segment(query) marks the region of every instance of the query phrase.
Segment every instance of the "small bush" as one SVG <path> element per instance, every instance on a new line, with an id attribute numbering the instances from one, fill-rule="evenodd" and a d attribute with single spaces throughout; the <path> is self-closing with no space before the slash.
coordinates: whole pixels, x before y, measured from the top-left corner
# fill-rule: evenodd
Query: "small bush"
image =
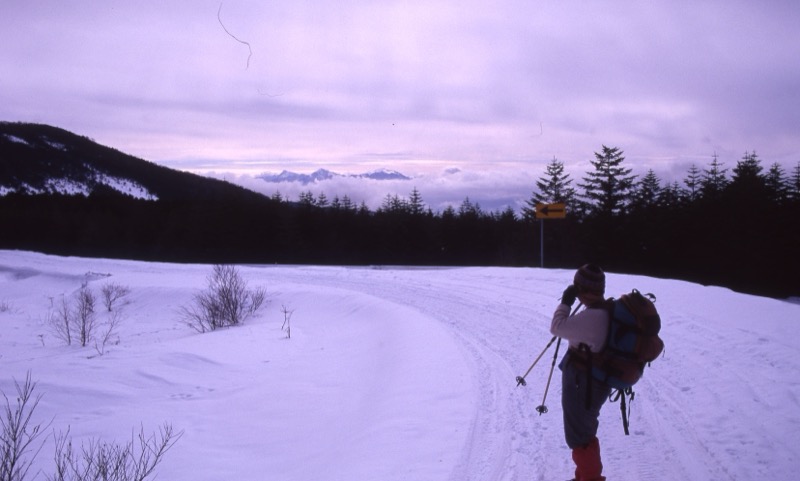
<path id="1" fill-rule="evenodd" d="M 72 345 L 73 317 L 72 309 L 67 297 L 62 296 L 59 302 L 56 302 L 54 307 L 51 298 L 51 309 L 48 314 L 47 318 L 47 322 L 53 334 L 67 345 Z"/>
<path id="2" fill-rule="evenodd" d="M 0 313 L 11 312 L 12 308 L 11 304 L 6 301 L 2 300 L 0 300 Z"/>
<path id="3" fill-rule="evenodd" d="M 96 298 L 93 292 L 88 287 L 84 286 L 75 295 L 76 300 L 74 314 L 74 319 L 75 327 L 77 331 L 78 341 L 82 347 L 85 347 L 94 336 L 97 323 L 97 318 L 95 312 Z"/>
<path id="4" fill-rule="evenodd" d="M 32 464 L 42 447 L 36 440 L 42 435 L 41 424 L 31 424 L 32 416 L 42 396 L 32 396 L 36 383 L 32 381 L 29 372 L 23 385 L 14 380 L 16 391 L 16 405 L 13 406 L 3 391 L 2 395 L 5 401 L 5 407 L 0 424 L 2 428 L 0 435 L 0 481 L 21 481 L 25 479 Z"/>
<path id="5" fill-rule="evenodd" d="M 252 290 L 248 289 L 247 283 L 236 268 L 230 265 L 215 265 L 211 274 L 208 278 L 208 286 L 206 290 L 196 294 L 191 305 L 182 307 L 181 312 L 186 323 L 191 327 L 199 332 L 213 331 L 219 328 L 238 325 L 259 310 L 267 294 L 263 288 Z"/>
<path id="6" fill-rule="evenodd" d="M 55 474 L 45 477 L 49 481 L 143 481 L 151 477 L 169 449 L 179 440 L 183 432 L 175 432 L 170 424 L 164 424 L 158 432 L 147 436 L 142 427 L 137 437 L 125 444 L 109 443 L 93 440 L 76 451 L 68 434 L 55 435 Z M 22 386 L 15 379 L 16 403 L 13 407 L 6 394 L 1 393 L 6 403 L 0 425 L 0 481 L 25 481 L 32 465 L 44 445 L 38 441 L 46 427 L 32 422 L 33 415 L 42 395 L 33 396 L 36 385 L 29 372 Z"/>
<path id="7" fill-rule="evenodd" d="M 111 282 L 104 285 L 101 289 L 101 294 L 103 299 L 103 303 L 109 313 L 112 311 L 115 304 L 131 292 L 129 287 L 119 285 L 119 284 Z"/>
<path id="8" fill-rule="evenodd" d="M 106 347 L 116 335 L 117 330 L 123 319 L 122 310 L 114 308 L 118 300 L 131 292 L 128 288 L 112 284 L 103 287 L 103 301 L 108 312 L 104 315 L 105 319 L 101 321 L 96 311 L 97 299 L 94 293 L 85 283 L 72 297 L 62 296 L 60 301 L 54 302 L 51 298 L 51 306 L 46 321 L 54 335 L 69 346 L 76 341 L 82 348 L 92 344 L 100 355 L 104 354 Z"/>
<path id="9" fill-rule="evenodd" d="M 168 450 L 179 440 L 183 433 L 175 433 L 171 425 L 165 424 L 158 432 L 147 436 L 142 428 L 136 437 L 125 444 L 107 443 L 94 439 L 81 446 L 79 450 L 74 449 L 71 439 L 65 434 L 55 435 L 56 452 L 55 457 L 56 466 L 54 475 L 47 477 L 48 481 L 142 481 L 148 478 L 163 459 Z"/>

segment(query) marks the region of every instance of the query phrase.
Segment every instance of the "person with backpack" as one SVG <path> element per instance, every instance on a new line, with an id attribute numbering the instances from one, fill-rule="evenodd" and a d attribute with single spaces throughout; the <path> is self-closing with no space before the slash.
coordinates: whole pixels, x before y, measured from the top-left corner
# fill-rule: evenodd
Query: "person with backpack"
<path id="1" fill-rule="evenodd" d="M 576 467 L 574 481 L 604 481 L 599 442 L 597 435 L 599 412 L 611 393 L 611 386 L 592 377 L 589 368 L 592 354 L 602 352 L 606 343 L 610 321 L 610 315 L 605 298 L 605 274 L 601 268 L 593 264 L 587 264 L 580 267 L 575 274 L 573 283 L 564 290 L 561 301 L 554 314 L 551 325 L 551 333 L 568 341 L 570 347 L 558 366 L 562 373 L 562 406 L 565 438 Z M 570 317 L 570 310 L 577 298 L 586 308 Z"/>

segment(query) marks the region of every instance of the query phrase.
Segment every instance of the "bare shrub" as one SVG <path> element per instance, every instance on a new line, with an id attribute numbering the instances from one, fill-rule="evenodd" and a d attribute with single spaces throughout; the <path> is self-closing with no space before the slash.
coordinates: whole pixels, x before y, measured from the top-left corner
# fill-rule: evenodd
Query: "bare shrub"
<path id="1" fill-rule="evenodd" d="M 55 456 L 56 468 L 54 476 L 47 476 L 48 481 L 92 481 L 96 480 L 113 481 L 142 481 L 154 474 L 155 469 L 162 461 L 167 452 L 182 436 L 183 432 L 175 433 L 170 424 L 164 424 L 157 433 L 146 435 L 143 428 L 127 444 L 108 443 L 93 439 L 76 450 L 67 434 L 55 435 L 56 452 Z"/>
<path id="2" fill-rule="evenodd" d="M 118 311 L 109 311 L 106 322 L 101 324 L 98 334 L 94 340 L 94 347 L 98 354 L 102 356 L 106 351 L 107 346 L 116 338 L 116 343 L 119 344 L 119 339 L 117 336 L 117 328 L 122 323 L 123 315 L 121 311 L 117 310 Z"/>
<path id="3" fill-rule="evenodd" d="M 249 309 L 250 314 L 254 314 L 255 312 L 259 310 L 263 303 L 266 299 L 266 291 L 263 287 L 259 287 L 255 289 L 248 292 L 250 302 Z"/>
<path id="4" fill-rule="evenodd" d="M 146 435 L 143 428 L 126 444 L 106 443 L 95 439 L 75 450 L 68 434 L 55 435 L 55 475 L 45 477 L 50 481 L 143 481 L 154 476 L 155 470 L 171 447 L 182 437 L 183 432 L 175 432 L 170 424 L 165 423 L 156 434 Z M 32 465 L 45 443 L 37 441 L 47 427 L 32 422 L 33 414 L 42 396 L 33 394 L 36 386 L 28 372 L 25 383 L 21 385 L 15 380 L 16 395 L 16 406 L 12 406 L 6 394 L 2 393 L 5 403 L 5 410 L 0 421 L 2 429 L 0 433 L 0 481 L 25 481 Z"/>
<path id="5" fill-rule="evenodd" d="M 213 331 L 219 328 L 238 325 L 258 310 L 265 299 L 266 293 L 264 289 L 249 290 L 246 282 L 236 267 L 229 265 L 215 265 L 211 274 L 208 278 L 208 288 L 194 295 L 192 305 L 181 307 L 181 314 L 188 325 L 199 332 Z"/>
<path id="6" fill-rule="evenodd" d="M 284 322 L 281 329 L 287 331 L 287 338 L 291 339 L 291 318 L 294 310 L 289 310 L 284 304 L 282 307 L 282 311 L 284 315 Z"/>
<path id="7" fill-rule="evenodd" d="M 3 313 L 12 311 L 12 305 L 8 302 L 4 300 L 0 300 L 0 313 Z"/>
<path id="8" fill-rule="evenodd" d="M 100 320 L 96 311 L 97 299 L 93 291 L 87 285 L 83 285 L 72 297 L 62 296 L 60 300 L 55 302 L 51 299 L 51 307 L 47 317 L 47 322 L 53 334 L 68 345 L 76 341 L 82 348 L 92 344 L 100 355 L 104 354 L 107 347 L 117 335 L 117 330 L 123 319 L 123 311 L 119 309 L 111 310 L 114 306 L 114 302 L 123 296 L 109 297 L 104 293 L 103 301 L 109 310 L 104 316 L 104 320 Z"/>
<path id="9" fill-rule="evenodd" d="M 56 337 L 68 345 L 72 345 L 72 322 L 73 316 L 72 309 L 66 297 L 62 295 L 60 302 L 56 302 L 54 307 L 51 298 L 51 309 L 48 314 L 47 322 L 51 330 Z"/>
<path id="10" fill-rule="evenodd" d="M 77 339 L 81 346 L 85 347 L 93 338 L 97 324 L 97 319 L 95 313 L 96 298 L 93 292 L 87 286 L 83 286 L 76 294 L 76 302 L 74 314 L 74 321 L 77 332 Z"/>
<path id="11" fill-rule="evenodd" d="M 35 445 L 42 432 L 41 425 L 31 423 L 32 416 L 41 399 L 41 395 L 33 396 L 36 383 L 31 381 L 31 375 L 29 372 L 23 385 L 14 380 L 16 392 L 16 404 L 13 408 L 5 393 L 1 393 L 5 401 L 5 409 L 0 423 L 2 427 L 0 442 L 0 481 L 20 481 L 24 480 L 32 464 L 44 444 Z"/>
<path id="12" fill-rule="evenodd" d="M 129 287 L 123 286 L 113 282 L 104 285 L 101 289 L 101 293 L 104 305 L 109 313 L 112 311 L 115 304 L 130 293 L 131 291 Z"/>

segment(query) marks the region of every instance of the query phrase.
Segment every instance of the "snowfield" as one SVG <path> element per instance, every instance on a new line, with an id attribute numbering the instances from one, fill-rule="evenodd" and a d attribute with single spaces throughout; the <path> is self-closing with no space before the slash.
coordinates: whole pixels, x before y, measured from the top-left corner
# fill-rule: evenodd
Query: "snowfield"
<path id="1" fill-rule="evenodd" d="M 515 383 L 550 339 L 549 321 L 564 287 L 571 282 L 572 270 L 521 268 L 373 268 L 294 266 L 238 266 L 249 286 L 267 289 L 266 305 L 242 326 L 200 335 L 182 321 L 180 311 L 205 285 L 211 266 L 58 257 L 26 252 L 0 250 L 0 389 L 14 402 L 14 380 L 22 382 L 29 371 L 42 397 L 33 419 L 47 428 L 46 442 L 34 465 L 41 479 L 53 472 L 53 432 L 68 432 L 76 445 L 94 440 L 124 443 L 142 428 L 151 433 L 167 422 L 184 433 L 157 469 L 157 480 L 232 480 L 329 481 L 382 480 L 482 481 L 563 480 L 572 476 L 572 463 L 561 432 L 560 379 L 556 370 L 546 401 L 549 413 L 538 415 L 555 346 L 551 347 L 521 387 Z M 618 404 L 606 404 L 601 415 L 600 437 L 607 477 L 614 481 L 681 480 L 795 480 L 800 460 L 800 304 L 736 293 L 729 290 L 678 281 L 608 273 L 607 294 L 617 296 L 633 288 L 657 294 L 666 350 L 639 382 L 631 409 L 631 436 L 623 434 Z M 63 296 L 71 296 L 85 283 L 97 292 L 109 281 L 130 288 L 117 334 L 105 350 L 65 345 L 48 328 L 47 317 Z M 282 328 L 285 311 L 291 311 L 291 339 Z"/>

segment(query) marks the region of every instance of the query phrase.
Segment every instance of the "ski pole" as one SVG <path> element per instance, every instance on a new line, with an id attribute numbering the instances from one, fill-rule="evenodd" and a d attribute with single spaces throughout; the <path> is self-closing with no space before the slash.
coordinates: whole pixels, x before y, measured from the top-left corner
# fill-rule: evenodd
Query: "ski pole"
<path id="1" fill-rule="evenodd" d="M 523 376 L 516 376 L 517 386 L 521 385 L 526 386 L 527 385 L 525 379 L 527 376 L 538 362 L 553 343 L 556 340 L 557 336 L 553 336 L 544 349 L 534 361 L 528 369 Z"/>
<path id="2" fill-rule="evenodd" d="M 559 347 L 560 349 L 561 338 L 559 338 L 557 343 L 547 382 L 546 387 L 543 398 L 542 404 L 535 409 L 541 415 L 548 412 L 548 410 L 545 403 L 555 366 L 558 355 Z M 580 302 L 571 313 L 569 317 L 572 317 L 582 305 Z"/>
<path id="3" fill-rule="evenodd" d="M 551 381 L 552 376 L 556 362 L 561 341 L 561 338 L 558 338 L 558 343 L 556 344 L 556 348 L 550 370 L 543 399 L 542 404 L 535 409 L 540 415 L 549 412 L 545 404 L 546 399 Z"/>
<path id="4" fill-rule="evenodd" d="M 553 336 L 544 349 L 534 361 L 528 369 L 523 376 L 516 376 L 517 386 L 521 385 L 526 386 L 527 385 L 525 379 L 545 353 L 556 339 L 558 336 Z M 581 307 L 582 303 L 579 303 L 570 315 L 570 317 L 575 314 L 577 310 Z"/>

